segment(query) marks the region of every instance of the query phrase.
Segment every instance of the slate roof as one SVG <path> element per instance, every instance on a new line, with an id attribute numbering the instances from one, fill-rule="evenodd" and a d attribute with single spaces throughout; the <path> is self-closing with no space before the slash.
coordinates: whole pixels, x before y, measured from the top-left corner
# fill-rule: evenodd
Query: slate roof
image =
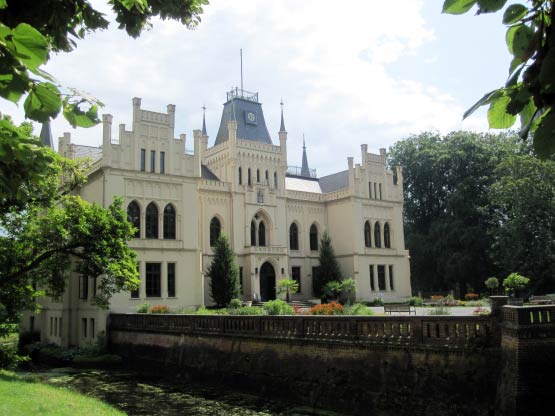
<path id="1" fill-rule="evenodd" d="M 207 166 L 203 165 L 201 165 L 201 177 L 204 179 L 214 180 L 219 181 L 219 179 Z"/>
<path id="2" fill-rule="evenodd" d="M 94 162 L 102 158 L 102 149 L 98 147 L 94 147 L 81 145 L 74 145 L 75 153 L 75 158 L 90 158 Z"/>
<path id="3" fill-rule="evenodd" d="M 327 193 L 336 191 L 340 189 L 347 188 L 349 185 L 349 171 L 345 170 L 340 172 L 319 178 L 320 187 L 323 193 Z"/>
<path id="4" fill-rule="evenodd" d="M 261 103 L 245 99 L 239 97 L 235 97 L 225 103 L 219 128 L 215 142 L 215 146 L 228 140 L 228 122 L 235 119 L 237 123 L 237 139 L 249 140 L 262 143 L 272 144 L 271 139 L 265 121 Z M 256 124 L 247 124 L 246 119 L 246 114 L 250 112 L 256 113 Z"/>

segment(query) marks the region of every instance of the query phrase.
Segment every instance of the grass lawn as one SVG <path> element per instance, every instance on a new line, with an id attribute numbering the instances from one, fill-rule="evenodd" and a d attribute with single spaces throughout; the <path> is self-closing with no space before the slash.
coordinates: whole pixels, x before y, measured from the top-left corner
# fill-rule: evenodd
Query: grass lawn
<path id="1" fill-rule="evenodd" d="M 30 378 L 25 378 L 18 376 L 12 372 L 0 370 L 0 415 L 21 416 L 35 415 L 48 416 L 64 416 L 93 415 L 97 416 L 114 415 L 120 416 L 125 414 L 98 400 L 64 389 L 37 382 Z"/>

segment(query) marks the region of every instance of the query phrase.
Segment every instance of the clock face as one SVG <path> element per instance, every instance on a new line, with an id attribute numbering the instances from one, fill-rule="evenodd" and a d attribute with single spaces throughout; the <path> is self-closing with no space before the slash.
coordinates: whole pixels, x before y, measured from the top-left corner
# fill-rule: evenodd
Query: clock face
<path id="1" fill-rule="evenodd" d="M 255 114 L 253 112 L 249 112 L 248 114 L 247 112 L 247 118 L 250 122 L 254 122 L 256 117 L 255 118 Z"/>

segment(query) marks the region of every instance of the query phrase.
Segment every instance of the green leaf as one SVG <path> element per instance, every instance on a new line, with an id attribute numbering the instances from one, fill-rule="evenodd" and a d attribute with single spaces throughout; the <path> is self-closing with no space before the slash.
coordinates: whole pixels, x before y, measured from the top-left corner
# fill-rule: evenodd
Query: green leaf
<path id="1" fill-rule="evenodd" d="M 488 13 L 492 13 L 497 11 L 504 7 L 505 4 L 507 0 L 478 0 L 478 2 L 479 8 L 477 14 Z"/>
<path id="2" fill-rule="evenodd" d="M 18 56 L 30 69 L 35 69 L 46 62 L 48 53 L 48 44 L 45 37 L 33 27 L 25 23 L 20 23 L 12 32 L 12 40 L 13 48 L 7 45 L 11 52 L 16 52 Z"/>
<path id="3" fill-rule="evenodd" d="M 51 118 L 55 118 L 59 112 L 62 105 L 62 102 L 58 88 L 53 84 L 48 82 L 44 82 L 35 85 L 25 100 L 24 107 L 26 115 L 30 119 L 44 123 Z"/>
<path id="4" fill-rule="evenodd" d="M 555 52 L 553 48 L 549 48 L 545 57 L 542 62 L 540 70 L 538 79 L 541 86 L 542 93 L 546 93 L 551 94 L 555 93 Z"/>
<path id="5" fill-rule="evenodd" d="M 555 152 L 555 112 L 549 111 L 542 119 L 534 134 L 533 143 L 534 149 L 540 158 L 545 159 L 554 154 Z"/>
<path id="6" fill-rule="evenodd" d="M 521 135 L 527 136 L 531 126 L 532 120 L 537 111 L 537 107 L 535 105 L 532 97 L 520 112 L 519 115 L 521 126 Z"/>
<path id="7" fill-rule="evenodd" d="M 534 31 L 529 27 L 523 24 L 519 24 L 511 27 L 507 31 L 506 37 L 506 41 L 509 51 L 517 58 L 521 58 L 523 61 L 528 59 L 531 54 L 529 48 L 534 36 Z"/>
<path id="8" fill-rule="evenodd" d="M 507 8 L 504 14 L 503 19 L 503 24 L 512 24 L 521 19 L 528 13 L 528 8 L 521 4 L 513 4 Z"/>
<path id="9" fill-rule="evenodd" d="M 29 85 L 30 81 L 26 72 L 20 73 L 16 72 L 11 74 L 11 80 L 0 81 L 0 97 L 4 98 L 15 103 L 19 101 L 22 95 L 29 89 Z"/>
<path id="10" fill-rule="evenodd" d="M 444 13 L 456 15 L 466 13 L 476 2 L 476 0 L 445 0 L 442 12 Z"/>
<path id="11" fill-rule="evenodd" d="M 96 125 L 101 122 L 98 118 L 98 106 L 93 105 L 85 112 L 79 108 L 79 104 L 83 103 L 83 101 L 76 103 L 70 103 L 67 99 L 64 102 L 64 109 L 63 114 L 67 121 L 74 127 L 82 127 L 86 128 L 91 127 Z"/>
<path id="12" fill-rule="evenodd" d="M 503 89 L 496 89 L 486 94 L 472 106 L 465 112 L 463 116 L 463 120 L 465 119 L 478 109 L 480 107 L 487 104 L 491 103 L 492 100 L 503 94 Z"/>
<path id="13" fill-rule="evenodd" d="M 515 58 L 511 61 L 510 74 L 512 74 L 507 81 L 505 85 L 505 87 L 509 87 L 515 85 L 518 81 L 520 74 L 524 68 L 523 64 L 519 59 Z M 515 64 L 515 60 L 516 62 L 517 60 L 516 65 Z M 520 65 L 520 68 L 517 67 Z"/>
<path id="14" fill-rule="evenodd" d="M 490 128 L 502 129 L 511 127 L 515 123 L 516 119 L 516 115 L 509 114 L 507 111 L 507 107 L 512 99 L 507 95 L 503 95 L 503 96 L 496 98 L 491 104 L 487 114 L 488 122 Z"/>
<path id="15" fill-rule="evenodd" d="M 514 88 L 510 95 L 511 100 L 507 106 L 507 113 L 514 115 L 516 115 L 520 113 L 531 99 L 532 95 L 528 88 L 524 87 L 521 83 L 517 88 Z"/>
<path id="16" fill-rule="evenodd" d="M 7 0 L 0 0 L 0 9 L 4 9 L 8 6 L 7 4 Z"/>

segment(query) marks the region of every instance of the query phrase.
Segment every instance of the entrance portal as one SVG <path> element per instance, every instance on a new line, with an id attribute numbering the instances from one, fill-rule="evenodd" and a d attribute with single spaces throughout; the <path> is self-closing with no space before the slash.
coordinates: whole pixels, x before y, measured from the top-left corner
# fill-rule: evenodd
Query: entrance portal
<path id="1" fill-rule="evenodd" d="M 260 282 L 261 300 L 263 302 L 276 299 L 276 280 L 275 271 L 273 267 L 269 262 L 265 262 L 262 266 L 260 270 Z"/>

